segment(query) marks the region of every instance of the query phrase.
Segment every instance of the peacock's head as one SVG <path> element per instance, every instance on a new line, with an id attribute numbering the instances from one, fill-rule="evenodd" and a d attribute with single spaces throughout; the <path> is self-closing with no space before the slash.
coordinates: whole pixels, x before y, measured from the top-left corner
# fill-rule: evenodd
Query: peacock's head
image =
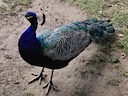
<path id="1" fill-rule="evenodd" d="M 37 15 L 33 12 L 28 12 L 25 14 L 21 14 L 24 16 L 25 16 L 28 21 L 32 24 L 33 24 L 37 23 L 37 19 L 40 19 L 39 15 L 37 18 Z M 43 22 L 41 24 L 42 26 L 45 22 L 45 18 L 46 20 L 44 13 L 42 14 L 43 16 Z"/>
<path id="2" fill-rule="evenodd" d="M 27 12 L 25 15 L 26 19 L 29 20 L 35 18 L 37 18 L 36 14 L 33 12 Z"/>
<path id="3" fill-rule="evenodd" d="M 33 23 L 37 23 L 37 17 L 35 13 L 33 12 L 28 12 L 25 14 L 23 14 L 29 22 L 33 24 Z"/>

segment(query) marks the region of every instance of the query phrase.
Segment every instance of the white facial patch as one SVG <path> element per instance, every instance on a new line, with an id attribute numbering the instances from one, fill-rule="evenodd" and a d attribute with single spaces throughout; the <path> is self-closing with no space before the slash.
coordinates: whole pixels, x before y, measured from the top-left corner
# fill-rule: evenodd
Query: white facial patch
<path id="1" fill-rule="evenodd" d="M 32 18 L 33 18 L 33 16 L 30 16 L 26 17 L 28 20 Z"/>

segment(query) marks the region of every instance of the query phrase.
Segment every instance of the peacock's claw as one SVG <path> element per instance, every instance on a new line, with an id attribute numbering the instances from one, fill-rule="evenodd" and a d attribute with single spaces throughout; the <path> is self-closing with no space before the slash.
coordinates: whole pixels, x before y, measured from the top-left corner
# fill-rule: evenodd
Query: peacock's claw
<path id="1" fill-rule="evenodd" d="M 30 84 L 38 80 L 39 80 L 39 84 L 41 84 L 42 80 L 44 80 L 47 75 L 45 74 L 35 75 L 37 74 L 33 74 L 31 75 L 38 76 L 27 84 Z"/>
<path id="2" fill-rule="evenodd" d="M 43 76 L 41 77 L 46 77 L 48 75 L 44 73 L 43 74 L 39 74 Z M 39 75 L 33 73 L 31 75 L 39 77 Z"/>
<path id="3" fill-rule="evenodd" d="M 27 84 L 30 84 L 38 80 L 39 80 L 39 84 L 41 84 L 41 80 L 42 82 L 43 78 L 44 80 L 47 75 L 43 73 L 44 71 L 44 67 L 43 67 L 39 75 L 33 74 L 32 72 L 32 75 L 36 76 L 38 76 Z"/>
<path id="4" fill-rule="evenodd" d="M 48 92 L 49 94 L 50 89 L 54 89 L 56 91 L 61 91 L 54 86 L 52 81 L 50 81 L 45 85 L 42 87 L 45 88 L 47 87 L 46 91 L 46 95 L 48 95 Z"/>

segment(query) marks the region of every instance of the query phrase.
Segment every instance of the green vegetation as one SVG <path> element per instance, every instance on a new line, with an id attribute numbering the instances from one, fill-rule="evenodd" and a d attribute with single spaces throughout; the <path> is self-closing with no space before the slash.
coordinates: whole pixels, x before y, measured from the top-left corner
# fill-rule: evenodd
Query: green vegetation
<path id="1" fill-rule="evenodd" d="M 30 2 L 30 0 L 4 0 L 2 1 L 6 4 L 1 6 L 0 7 L 0 15 L 2 15 L 6 14 L 12 16 L 13 16 L 17 15 L 18 11 L 21 11 L 22 9 L 21 5 L 22 6 L 24 6 L 29 4 Z M 16 10 L 17 7 L 18 10 Z"/>
<path id="2" fill-rule="evenodd" d="M 112 64 L 116 64 L 120 61 L 119 60 L 118 58 L 114 56 L 110 56 L 108 59 L 108 63 L 109 62 Z"/>
<path id="3" fill-rule="evenodd" d="M 30 0 L 4 0 L 2 1 L 8 4 L 14 6 L 12 7 L 19 5 L 27 5 Z"/>
<path id="4" fill-rule="evenodd" d="M 108 82 L 109 85 L 114 86 L 119 86 L 119 85 L 121 82 L 122 81 L 117 78 L 114 78 L 112 79 Z"/>
<path id="5" fill-rule="evenodd" d="M 31 93 L 24 93 L 20 96 L 35 96 Z"/>
<path id="6" fill-rule="evenodd" d="M 70 2 L 74 4 L 75 4 L 79 5 L 82 9 L 88 13 L 89 14 L 87 14 L 89 18 L 95 17 L 103 19 L 110 19 L 114 25 L 117 34 L 123 34 L 123 37 L 117 38 L 115 45 L 115 47 L 119 48 L 126 52 L 127 54 L 128 52 L 128 9 L 127 11 L 128 7 L 128 0 L 67 0 Z"/>
<path id="7" fill-rule="evenodd" d="M 74 96 L 87 96 L 87 93 L 85 91 L 84 92 L 82 88 L 78 89 L 76 87 L 76 90 Z"/>
<path id="8" fill-rule="evenodd" d="M 108 61 L 107 60 L 107 57 L 109 56 L 104 56 L 100 54 L 100 55 L 95 54 L 91 59 L 87 60 L 86 64 L 88 65 L 93 64 L 98 64 L 104 62 Z"/>

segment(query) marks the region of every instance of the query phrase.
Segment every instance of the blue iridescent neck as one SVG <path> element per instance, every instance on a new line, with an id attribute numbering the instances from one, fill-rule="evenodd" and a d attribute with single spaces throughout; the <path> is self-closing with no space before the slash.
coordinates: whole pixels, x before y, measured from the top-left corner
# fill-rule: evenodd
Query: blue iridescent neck
<path id="1" fill-rule="evenodd" d="M 29 28 L 28 28 L 30 32 L 36 32 L 36 30 L 38 26 L 37 22 L 36 24 L 31 24 Z"/>
<path id="2" fill-rule="evenodd" d="M 33 40 L 37 41 L 36 38 L 37 40 L 36 35 L 36 30 L 38 26 L 38 25 L 37 21 L 36 23 L 31 23 L 31 24 L 28 28 L 22 35 L 21 37 L 22 41 L 26 40 L 29 41 L 27 40 L 31 41 L 35 41 Z"/>
<path id="3" fill-rule="evenodd" d="M 38 26 L 38 23 L 36 21 L 35 23 L 31 23 L 31 24 L 28 28 L 24 33 L 27 33 L 25 34 L 30 33 L 35 33 Z"/>
<path id="4" fill-rule="evenodd" d="M 26 31 L 29 30 L 29 32 L 36 32 L 36 30 L 38 26 L 37 18 L 36 17 L 28 20 L 29 21 L 31 25 L 30 26 Z"/>

